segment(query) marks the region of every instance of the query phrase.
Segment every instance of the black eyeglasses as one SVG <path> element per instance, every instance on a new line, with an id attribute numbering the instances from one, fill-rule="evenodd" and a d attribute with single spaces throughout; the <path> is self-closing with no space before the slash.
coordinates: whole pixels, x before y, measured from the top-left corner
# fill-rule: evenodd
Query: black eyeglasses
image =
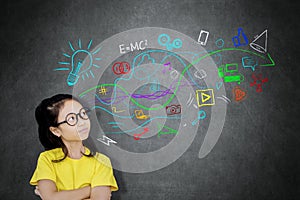
<path id="1" fill-rule="evenodd" d="M 87 108 L 81 108 L 77 114 L 75 113 L 70 113 L 66 116 L 65 121 L 60 122 L 56 125 L 57 127 L 62 124 L 65 123 L 66 123 L 71 126 L 75 126 L 78 122 L 78 115 L 81 119 L 85 120 L 89 119 L 90 110 Z"/>

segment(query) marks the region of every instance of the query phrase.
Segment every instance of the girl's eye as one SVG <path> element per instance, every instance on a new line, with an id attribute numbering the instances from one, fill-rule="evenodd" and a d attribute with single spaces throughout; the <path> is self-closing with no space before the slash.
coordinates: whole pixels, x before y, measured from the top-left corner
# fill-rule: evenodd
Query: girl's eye
<path id="1" fill-rule="evenodd" d="M 68 121 L 71 122 L 75 121 L 75 117 L 73 116 L 72 116 L 68 118 Z"/>
<path id="2" fill-rule="evenodd" d="M 89 110 L 83 109 L 82 111 L 81 109 L 80 116 L 83 117 L 87 117 L 89 113 Z"/>

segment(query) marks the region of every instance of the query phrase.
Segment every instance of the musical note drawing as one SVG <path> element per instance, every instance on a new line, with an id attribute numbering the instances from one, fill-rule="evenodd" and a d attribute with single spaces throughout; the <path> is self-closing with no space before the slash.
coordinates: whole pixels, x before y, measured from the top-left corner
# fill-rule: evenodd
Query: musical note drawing
<path id="1" fill-rule="evenodd" d="M 101 86 L 101 88 L 99 90 L 99 94 L 106 95 L 106 93 L 107 91 L 105 87 Z"/>
<path id="2" fill-rule="evenodd" d="M 167 69 L 172 70 L 171 63 L 169 62 L 167 63 L 165 63 L 164 66 L 166 67 L 169 66 L 169 68 Z M 166 69 L 165 68 L 164 68 L 162 72 L 163 72 L 164 75 L 166 71 Z"/>
<path id="3" fill-rule="evenodd" d="M 118 113 L 126 111 L 125 110 L 121 110 L 117 111 L 116 108 L 117 107 L 112 107 L 112 110 L 114 113 Z"/>
<path id="4" fill-rule="evenodd" d="M 149 131 L 149 128 L 147 127 L 143 129 L 145 130 L 141 133 L 139 134 L 134 134 L 134 138 L 135 140 L 139 140 L 142 135 Z"/>

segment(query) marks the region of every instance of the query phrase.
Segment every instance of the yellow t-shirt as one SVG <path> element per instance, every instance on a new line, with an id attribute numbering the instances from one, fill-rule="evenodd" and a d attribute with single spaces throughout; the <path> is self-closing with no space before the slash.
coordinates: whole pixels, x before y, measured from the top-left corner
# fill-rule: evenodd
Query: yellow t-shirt
<path id="1" fill-rule="evenodd" d="M 52 180 L 56 185 L 58 191 L 65 190 L 72 190 L 81 188 L 87 186 L 91 186 L 92 188 L 96 186 L 110 186 L 112 191 L 118 190 L 118 186 L 114 177 L 113 172 L 110 161 L 108 157 L 102 154 L 98 153 L 93 157 L 89 157 L 83 156 L 79 159 L 74 159 L 67 157 L 62 161 L 57 163 L 52 162 L 52 160 L 60 159 L 64 157 L 64 154 L 61 148 L 57 148 L 55 149 L 49 150 L 41 153 L 38 159 L 37 166 L 31 179 L 30 182 L 31 185 L 37 185 L 38 181 L 44 179 Z M 85 154 L 89 154 L 90 150 L 86 147 Z"/>

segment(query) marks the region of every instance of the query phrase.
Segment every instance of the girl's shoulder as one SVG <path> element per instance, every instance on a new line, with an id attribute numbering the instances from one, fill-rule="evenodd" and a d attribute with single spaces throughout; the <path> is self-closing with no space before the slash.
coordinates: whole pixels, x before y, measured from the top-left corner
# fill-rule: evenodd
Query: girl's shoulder
<path id="1" fill-rule="evenodd" d="M 111 166 L 111 163 L 109 157 L 101 153 L 97 152 L 96 152 L 94 156 L 95 159 L 101 164 L 105 165 L 109 167 Z"/>
<path id="2" fill-rule="evenodd" d="M 56 149 L 47 150 L 43 152 L 40 153 L 40 158 L 46 158 L 50 160 L 54 160 L 59 159 L 63 157 L 64 157 L 64 152 L 63 154 L 62 148 L 54 148 Z"/>

